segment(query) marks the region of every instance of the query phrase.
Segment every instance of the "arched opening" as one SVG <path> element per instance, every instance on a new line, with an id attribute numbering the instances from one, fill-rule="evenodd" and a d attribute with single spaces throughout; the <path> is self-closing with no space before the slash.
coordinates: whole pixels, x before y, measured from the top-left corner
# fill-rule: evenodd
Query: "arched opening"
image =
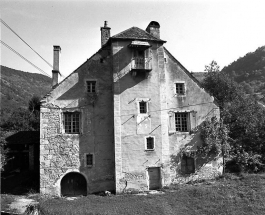
<path id="1" fill-rule="evenodd" d="M 87 195 L 87 183 L 85 178 L 82 174 L 74 172 L 72 172 L 67 174 L 62 178 L 61 183 L 61 195 L 64 196 L 74 196 Z"/>

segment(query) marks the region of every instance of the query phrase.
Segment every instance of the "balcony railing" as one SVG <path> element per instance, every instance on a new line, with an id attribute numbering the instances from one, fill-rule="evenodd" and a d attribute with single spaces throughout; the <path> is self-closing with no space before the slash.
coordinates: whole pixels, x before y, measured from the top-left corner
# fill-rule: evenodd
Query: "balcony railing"
<path id="1" fill-rule="evenodd" d="M 148 71 L 152 70 L 151 58 L 143 58 L 139 57 L 135 57 L 132 59 L 131 66 L 131 70 L 150 70 Z"/>

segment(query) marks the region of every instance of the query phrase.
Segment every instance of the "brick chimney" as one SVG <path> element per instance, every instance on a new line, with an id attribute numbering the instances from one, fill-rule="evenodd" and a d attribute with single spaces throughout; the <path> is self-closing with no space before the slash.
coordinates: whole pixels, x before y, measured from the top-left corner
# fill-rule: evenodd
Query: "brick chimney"
<path id="1" fill-rule="evenodd" d="M 159 39 L 160 39 L 160 27 L 159 23 L 155 21 L 151 21 L 148 26 L 147 25 L 146 31 L 152 35 L 153 36 Z"/>
<path id="2" fill-rule="evenodd" d="M 58 83 L 59 75 L 60 74 L 59 69 L 59 57 L 61 49 L 61 47 L 59 46 L 53 46 L 54 48 L 53 55 L 54 53 L 53 59 L 53 63 L 52 78 L 52 88 L 55 88 Z"/>
<path id="3" fill-rule="evenodd" d="M 101 47 L 106 44 L 106 43 L 110 37 L 110 30 L 111 28 L 107 26 L 107 21 L 104 22 L 104 27 L 102 27 L 100 28 L 101 32 Z"/>

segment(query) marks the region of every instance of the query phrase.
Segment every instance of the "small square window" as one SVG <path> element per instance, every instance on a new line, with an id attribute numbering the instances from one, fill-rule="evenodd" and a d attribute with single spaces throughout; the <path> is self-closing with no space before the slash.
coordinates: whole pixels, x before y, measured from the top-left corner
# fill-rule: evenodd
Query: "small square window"
<path id="1" fill-rule="evenodd" d="M 185 155 L 183 155 L 181 161 L 181 172 L 184 174 L 188 174 L 195 173 L 195 161 L 193 157 L 189 157 Z"/>
<path id="2" fill-rule="evenodd" d="M 147 137 L 146 140 L 146 150 L 154 150 L 154 137 Z"/>
<path id="3" fill-rule="evenodd" d="M 140 114 L 148 113 L 147 112 L 147 102 L 143 101 L 139 102 L 139 110 Z"/>
<path id="4" fill-rule="evenodd" d="M 96 81 L 88 81 L 86 82 L 87 84 L 87 92 L 90 93 L 95 93 L 96 91 Z"/>
<path id="5" fill-rule="evenodd" d="M 185 84 L 183 83 L 177 83 L 175 84 L 176 88 L 176 94 L 179 95 L 185 95 Z"/>
<path id="6" fill-rule="evenodd" d="M 86 154 L 86 166 L 93 166 L 93 154 Z"/>
<path id="7" fill-rule="evenodd" d="M 74 112 L 72 113 L 64 113 L 64 127 L 65 133 L 80 133 L 80 113 L 78 112 Z"/>
<path id="8" fill-rule="evenodd" d="M 175 113 L 175 123 L 176 131 L 184 132 L 188 132 L 188 119 L 189 121 L 188 113 Z"/>

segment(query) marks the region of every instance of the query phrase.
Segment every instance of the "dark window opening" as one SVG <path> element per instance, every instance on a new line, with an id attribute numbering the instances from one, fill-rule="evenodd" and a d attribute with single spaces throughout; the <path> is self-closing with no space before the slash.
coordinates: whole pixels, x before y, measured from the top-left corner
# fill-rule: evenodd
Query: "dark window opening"
<path id="1" fill-rule="evenodd" d="M 147 102 L 142 101 L 140 102 L 139 103 L 139 107 L 140 113 L 147 113 Z"/>
<path id="2" fill-rule="evenodd" d="M 185 132 L 189 131 L 188 130 L 188 113 L 175 113 L 175 121 L 176 131 Z"/>
<path id="3" fill-rule="evenodd" d="M 86 82 L 87 84 L 87 92 L 90 93 L 95 93 L 96 91 L 96 81 L 88 81 Z"/>
<path id="4" fill-rule="evenodd" d="M 153 150 L 154 148 L 154 137 L 147 137 L 146 140 L 146 145 L 147 143 L 146 148 L 148 150 Z"/>
<path id="5" fill-rule="evenodd" d="M 75 112 L 73 113 L 64 113 L 64 125 L 65 133 L 78 133 L 80 132 L 80 128 L 78 127 L 80 127 L 79 122 L 80 124 L 80 113 Z"/>
<path id="6" fill-rule="evenodd" d="M 179 95 L 184 95 L 185 93 L 185 87 L 184 83 L 176 83 L 176 93 Z"/>
<path id="7" fill-rule="evenodd" d="M 182 156 L 181 165 L 181 172 L 184 174 L 188 174 L 195 173 L 195 162 L 193 157 L 189 157 L 185 155 Z"/>
<path id="8" fill-rule="evenodd" d="M 93 154 L 86 154 L 86 165 L 88 166 L 92 166 L 93 164 Z"/>

